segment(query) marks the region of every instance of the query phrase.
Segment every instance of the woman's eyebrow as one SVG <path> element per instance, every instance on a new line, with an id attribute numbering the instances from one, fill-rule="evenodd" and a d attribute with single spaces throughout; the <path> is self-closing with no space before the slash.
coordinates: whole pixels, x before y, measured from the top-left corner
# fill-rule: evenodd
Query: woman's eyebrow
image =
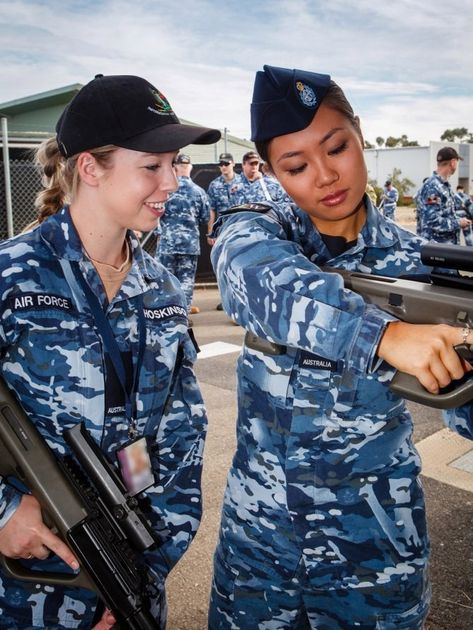
<path id="1" fill-rule="evenodd" d="M 319 141 L 319 145 L 322 145 L 328 140 L 336 133 L 343 130 L 343 127 L 336 127 L 327 132 L 327 134 Z M 304 151 L 290 151 L 285 153 L 280 156 L 276 163 L 278 163 L 283 160 L 301 155 Z"/>

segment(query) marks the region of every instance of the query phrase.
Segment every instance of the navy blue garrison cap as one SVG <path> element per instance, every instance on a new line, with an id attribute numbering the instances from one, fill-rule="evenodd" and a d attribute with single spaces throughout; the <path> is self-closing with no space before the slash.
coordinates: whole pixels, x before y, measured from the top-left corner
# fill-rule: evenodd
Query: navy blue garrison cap
<path id="1" fill-rule="evenodd" d="M 268 140 L 274 137 L 299 131 L 305 128 L 309 125 L 328 90 L 330 82 L 330 76 L 296 69 L 288 69 L 265 65 L 262 71 L 258 71 L 256 75 L 251 110 L 251 141 L 258 141 Z"/>

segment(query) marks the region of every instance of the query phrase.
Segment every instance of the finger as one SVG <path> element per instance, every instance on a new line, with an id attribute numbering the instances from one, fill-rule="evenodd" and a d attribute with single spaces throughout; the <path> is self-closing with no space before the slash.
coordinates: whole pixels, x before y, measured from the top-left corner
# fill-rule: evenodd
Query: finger
<path id="1" fill-rule="evenodd" d="M 32 550 L 31 555 L 29 556 L 34 557 L 40 560 L 44 560 L 48 558 L 50 554 L 50 549 L 43 545 L 41 545 Z"/>
<path id="2" fill-rule="evenodd" d="M 438 382 L 429 370 L 425 370 L 421 372 L 419 372 L 415 375 L 423 387 L 428 391 L 433 394 L 439 394 L 439 389 Z"/>
<path id="3" fill-rule="evenodd" d="M 45 526 L 42 536 L 42 544 L 58 556 L 68 565 L 74 570 L 80 569 L 77 559 L 69 548 L 61 539 L 56 536 Z"/>
<path id="4" fill-rule="evenodd" d="M 437 383 L 437 387 L 441 388 L 445 387 L 451 383 L 452 379 L 450 372 L 444 364 L 440 360 L 433 363 L 430 367 L 430 371 L 433 377 Z"/>
<path id="5" fill-rule="evenodd" d="M 453 348 L 448 347 L 441 353 L 440 357 L 444 365 L 450 376 L 450 378 L 454 380 L 462 378 L 465 371 L 464 364 L 461 358 L 458 354 Z"/>

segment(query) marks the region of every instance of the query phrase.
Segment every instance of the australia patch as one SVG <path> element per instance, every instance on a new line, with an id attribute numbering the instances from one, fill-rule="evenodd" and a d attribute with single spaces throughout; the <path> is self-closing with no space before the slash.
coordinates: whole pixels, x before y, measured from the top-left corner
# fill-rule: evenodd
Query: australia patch
<path id="1" fill-rule="evenodd" d="M 13 311 L 37 309 L 57 309 L 67 311 L 73 311 L 73 304 L 71 298 L 45 293 L 20 293 L 9 297 L 8 302 L 9 308 Z"/>
<path id="2" fill-rule="evenodd" d="M 186 308 L 180 305 L 171 304 L 155 308 L 144 308 L 144 317 L 149 320 L 163 321 L 164 320 L 177 317 L 187 319 L 187 312 Z"/>
<path id="3" fill-rule="evenodd" d="M 299 358 L 299 367 L 307 369 L 325 370 L 331 372 L 336 371 L 338 367 L 338 363 L 337 361 L 314 354 L 307 351 L 301 351 Z"/>

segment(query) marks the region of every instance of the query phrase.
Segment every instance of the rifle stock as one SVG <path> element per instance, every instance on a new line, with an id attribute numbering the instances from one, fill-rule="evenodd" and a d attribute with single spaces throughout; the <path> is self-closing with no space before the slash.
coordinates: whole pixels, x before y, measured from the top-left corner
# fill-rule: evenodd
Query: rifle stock
<path id="1" fill-rule="evenodd" d="M 80 563 L 79 574 L 32 571 L 16 560 L 0 556 L 4 569 L 11 577 L 41 583 L 83 587 L 94 591 L 114 613 L 117 623 L 114 628 L 125 630 L 156 630 L 160 627 L 150 612 L 150 603 L 146 595 L 146 586 L 151 580 L 146 568 L 136 553 L 152 547 L 155 542 L 148 525 L 134 498 L 128 496 L 121 480 L 81 424 L 63 433 L 74 455 L 58 461 L 39 432 L 26 415 L 2 379 L 0 379 L 0 474 L 5 477 L 12 476 L 22 481 L 40 503 L 46 523 L 53 526 L 59 535 L 74 552 Z"/>

